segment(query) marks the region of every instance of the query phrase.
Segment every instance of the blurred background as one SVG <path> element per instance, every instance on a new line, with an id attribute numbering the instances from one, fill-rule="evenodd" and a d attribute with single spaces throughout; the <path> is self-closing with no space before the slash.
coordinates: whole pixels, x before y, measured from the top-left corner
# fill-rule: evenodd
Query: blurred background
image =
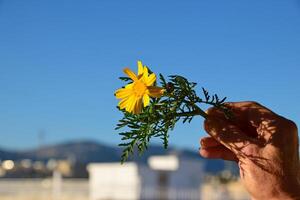
<path id="1" fill-rule="evenodd" d="M 299 124 L 300 74 L 300 2 L 296 0 L 282 1 L 278 0 L 244 1 L 231 0 L 201 1 L 197 0 L 183 1 L 92 0 L 88 1 L 59 0 L 45 1 L 0 0 L 0 200 L 55 200 L 170 199 L 237 200 L 250 199 L 239 181 L 237 168 L 234 163 L 217 160 L 206 160 L 198 155 L 199 139 L 205 135 L 201 118 L 196 119 L 189 125 L 178 125 L 171 134 L 169 150 L 164 150 L 160 141 L 153 140 L 148 151 L 142 157 L 134 156 L 124 166 L 119 163 L 121 151 L 117 146 L 121 139 L 114 128 L 121 115 L 115 108 L 118 102 L 112 93 L 124 84 L 117 78 L 123 75 L 122 70 L 126 65 L 135 71 L 137 60 L 141 60 L 156 73 L 161 73 L 166 76 L 174 74 L 182 75 L 199 84 L 199 95 L 202 86 L 221 96 L 227 96 L 229 101 L 255 100 Z"/>

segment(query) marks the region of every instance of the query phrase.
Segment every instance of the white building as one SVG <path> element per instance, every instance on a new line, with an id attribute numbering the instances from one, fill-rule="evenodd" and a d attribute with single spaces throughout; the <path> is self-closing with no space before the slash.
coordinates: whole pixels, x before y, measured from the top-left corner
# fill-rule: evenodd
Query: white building
<path id="1" fill-rule="evenodd" d="M 90 194 L 90 200 L 135 200 L 146 199 L 153 200 L 158 199 L 169 200 L 167 199 L 193 200 L 200 199 L 200 187 L 202 180 L 203 171 L 201 162 L 193 159 L 182 159 L 174 155 L 170 155 L 166 156 L 153 156 L 149 158 L 148 165 L 139 164 L 134 162 L 128 162 L 122 165 L 119 163 L 92 163 L 88 165 Z"/>

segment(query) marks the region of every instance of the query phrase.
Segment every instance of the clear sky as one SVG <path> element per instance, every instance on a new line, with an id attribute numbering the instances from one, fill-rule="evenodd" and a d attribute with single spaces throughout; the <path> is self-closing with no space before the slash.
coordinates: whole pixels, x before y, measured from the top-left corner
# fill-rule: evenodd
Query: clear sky
<path id="1" fill-rule="evenodd" d="M 114 130 L 114 125 L 121 116 L 115 108 L 118 101 L 113 96 L 114 90 L 123 85 L 118 79 L 124 66 L 129 66 L 136 71 L 136 62 L 139 58 L 156 73 L 183 75 L 221 96 L 227 96 L 229 101 L 253 100 L 258 101 L 282 115 L 300 124 L 300 77 L 300 3 L 296 0 L 261 0 L 257 1 L 221 0 L 211 1 L 191 0 L 187 1 L 165 0 L 130 0 L 126 1 L 116 0 L 91 0 L 87 1 L 61 0 L 41 1 L 31 0 L 0 0 L 0 147 L 15 149 L 31 148 L 38 145 L 38 133 L 44 131 L 44 143 L 48 144 L 75 139 L 92 139 L 110 144 L 117 144 L 120 138 Z M 197 148 L 199 137 L 203 136 L 202 119 L 198 118 L 190 125 L 179 125 L 171 135 L 171 145 L 189 148 Z"/>

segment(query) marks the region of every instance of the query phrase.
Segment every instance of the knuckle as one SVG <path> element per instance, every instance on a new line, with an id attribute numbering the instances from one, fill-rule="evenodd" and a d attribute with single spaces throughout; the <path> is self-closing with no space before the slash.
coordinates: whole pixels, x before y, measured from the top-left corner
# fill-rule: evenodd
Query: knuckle
<path id="1" fill-rule="evenodd" d="M 247 103 L 251 106 L 257 107 L 261 107 L 262 105 L 259 103 L 255 101 L 248 101 Z"/>
<path id="2" fill-rule="evenodd" d="M 278 116 L 277 121 L 278 121 L 278 125 L 283 128 L 283 129 L 288 131 L 291 132 L 297 132 L 298 130 L 296 123 L 293 121 L 285 118 L 281 116 Z"/>
<path id="3" fill-rule="evenodd" d="M 250 100 L 251 101 L 247 101 L 233 102 L 229 102 L 223 103 L 226 105 L 230 107 L 264 107 L 261 104 L 256 101 L 252 101 Z"/>
<path id="4" fill-rule="evenodd" d="M 293 132 L 297 132 L 298 130 L 296 123 L 291 120 L 287 119 L 285 121 L 287 128 Z"/>
<path id="5" fill-rule="evenodd" d="M 206 112 L 208 115 L 211 115 L 217 112 L 218 111 L 217 108 L 213 107 L 211 107 L 207 109 Z"/>

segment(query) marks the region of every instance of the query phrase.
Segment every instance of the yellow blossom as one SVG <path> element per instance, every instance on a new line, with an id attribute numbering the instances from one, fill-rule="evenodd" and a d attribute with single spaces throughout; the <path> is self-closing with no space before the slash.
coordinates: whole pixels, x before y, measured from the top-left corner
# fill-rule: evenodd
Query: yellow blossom
<path id="1" fill-rule="evenodd" d="M 126 111 L 134 114 L 138 114 L 142 111 L 142 106 L 146 107 L 150 102 L 150 97 L 157 98 L 162 96 L 164 90 L 159 87 L 153 86 L 156 80 L 156 75 L 153 73 L 149 74 L 147 66 L 143 66 L 142 61 L 138 61 L 138 76 L 128 68 L 126 68 L 122 71 L 133 81 L 129 84 L 122 88 L 118 89 L 115 93 L 116 98 L 121 99 L 118 105 L 119 105 L 120 109 L 126 109 Z"/>

